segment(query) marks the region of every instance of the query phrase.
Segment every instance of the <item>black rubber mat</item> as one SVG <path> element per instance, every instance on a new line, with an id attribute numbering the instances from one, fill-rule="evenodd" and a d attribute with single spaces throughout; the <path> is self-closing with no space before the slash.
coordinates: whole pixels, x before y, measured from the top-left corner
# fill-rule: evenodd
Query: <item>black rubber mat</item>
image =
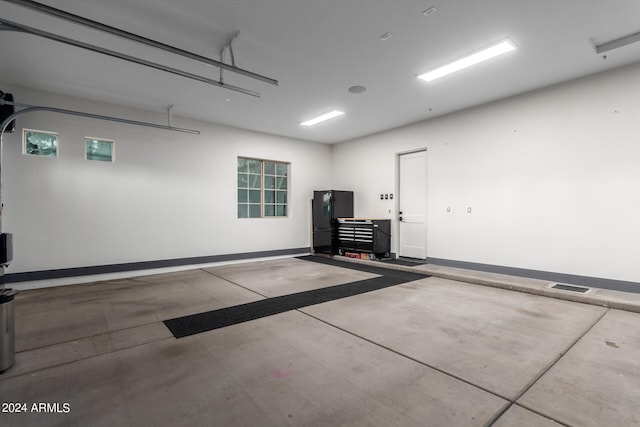
<path id="1" fill-rule="evenodd" d="M 333 286 L 276 297 L 249 303 L 206 312 L 165 320 L 164 323 L 176 338 L 179 338 L 265 317 L 317 304 L 348 297 L 428 277 L 422 274 L 411 273 L 318 257 L 301 257 L 300 259 L 378 274 L 379 277 Z"/>
<path id="2" fill-rule="evenodd" d="M 406 266 L 413 267 L 426 264 L 427 263 L 423 260 L 419 260 L 407 259 L 400 258 L 396 259 L 388 259 L 380 260 L 378 261 L 384 264 L 392 264 Z"/>
<path id="3" fill-rule="evenodd" d="M 428 276 L 424 274 L 408 272 L 400 270 L 385 268 L 382 263 L 365 263 L 345 261 L 332 258 L 309 255 L 295 258 L 298 259 L 305 260 L 319 263 L 341 267 L 385 276 L 404 278 L 406 282 L 428 277 Z"/>

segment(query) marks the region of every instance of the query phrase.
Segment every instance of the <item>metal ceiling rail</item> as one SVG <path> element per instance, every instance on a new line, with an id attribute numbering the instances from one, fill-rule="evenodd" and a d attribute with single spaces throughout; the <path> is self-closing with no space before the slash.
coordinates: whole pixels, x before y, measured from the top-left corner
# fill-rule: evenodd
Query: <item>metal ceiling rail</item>
<path id="1" fill-rule="evenodd" d="M 27 108 L 15 112 L 5 119 L 0 126 L 1 132 L 3 134 L 8 124 L 17 116 L 27 113 L 39 111 L 46 111 L 89 118 L 104 120 L 134 125 L 154 128 L 192 134 L 199 135 L 201 131 L 191 129 L 176 127 L 170 125 L 163 125 L 154 123 L 144 122 L 121 118 L 90 113 L 43 106 L 34 106 L 26 104 L 17 103 L 0 100 L 0 105 L 12 105 Z"/>
<path id="2" fill-rule="evenodd" d="M 235 66 L 235 62 L 231 65 L 206 57 L 169 45 L 141 36 L 113 27 L 73 14 L 30 0 L 1 0 L 3 1 L 41 12 L 53 16 L 98 30 L 156 48 L 200 62 L 255 79 L 274 85 L 278 85 L 278 81 L 274 79 L 240 68 Z"/>
<path id="3" fill-rule="evenodd" d="M 614 40 L 613 40 L 594 46 L 595 49 L 598 54 L 629 45 L 640 41 L 640 32 L 627 35 Z"/>
<path id="4" fill-rule="evenodd" d="M 40 111 L 45 111 L 95 119 L 111 121 L 121 123 L 160 129 L 200 135 L 200 131 L 196 130 L 163 125 L 120 118 L 70 110 L 51 107 L 38 106 L 34 106 L 27 104 L 17 103 L 6 101 L 0 98 L 0 105 L 11 105 L 25 108 L 15 112 L 8 116 L 0 125 L 0 233 L 2 230 L 2 212 L 3 208 L 2 197 L 2 168 L 4 141 L 4 133 L 8 125 L 17 117 L 23 114 Z"/>
<path id="5" fill-rule="evenodd" d="M 242 93 L 256 97 L 260 97 L 260 93 L 247 89 L 242 88 L 205 77 L 146 60 L 76 40 L 55 34 L 0 18 L 0 30 L 5 30 L 22 32 L 31 34 L 70 45 L 124 60 L 191 79 L 230 90 Z"/>

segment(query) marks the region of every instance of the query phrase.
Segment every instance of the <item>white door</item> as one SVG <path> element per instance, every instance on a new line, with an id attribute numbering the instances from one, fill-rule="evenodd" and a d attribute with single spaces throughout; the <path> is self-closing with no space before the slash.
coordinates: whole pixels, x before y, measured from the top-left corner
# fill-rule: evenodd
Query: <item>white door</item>
<path id="1" fill-rule="evenodd" d="M 426 199 L 427 173 L 426 150 L 399 155 L 399 238 L 399 256 L 414 258 L 425 259 L 427 255 L 426 250 L 427 235 L 426 220 Z"/>

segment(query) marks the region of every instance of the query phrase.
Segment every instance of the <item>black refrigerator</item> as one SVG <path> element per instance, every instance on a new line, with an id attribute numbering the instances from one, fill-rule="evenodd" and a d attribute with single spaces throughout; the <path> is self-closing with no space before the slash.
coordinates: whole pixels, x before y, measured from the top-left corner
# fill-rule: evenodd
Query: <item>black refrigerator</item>
<path id="1" fill-rule="evenodd" d="M 327 190 L 325 191 L 314 191 L 314 195 L 312 207 L 313 213 L 312 219 L 313 225 L 313 249 L 315 253 L 338 254 L 338 229 L 337 218 L 353 218 L 354 212 L 353 195 L 353 191 Z"/>

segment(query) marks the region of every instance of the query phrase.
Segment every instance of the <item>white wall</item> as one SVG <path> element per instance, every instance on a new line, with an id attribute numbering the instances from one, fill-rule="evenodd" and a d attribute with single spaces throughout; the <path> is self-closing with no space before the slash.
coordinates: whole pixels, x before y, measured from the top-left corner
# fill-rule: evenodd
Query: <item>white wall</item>
<path id="1" fill-rule="evenodd" d="M 18 116 L 15 134 L 5 135 L 3 167 L 3 231 L 14 233 L 14 260 L 7 273 L 260 251 L 309 247 L 309 204 L 314 189 L 331 187 L 331 146 L 289 139 L 174 117 L 172 125 L 201 130 L 201 135 L 192 135 L 45 112 Z M 290 214 L 288 218 L 238 219 L 236 205 L 237 191 L 236 160 L 238 155 L 291 162 Z M 164 124 L 168 121 L 165 113 L 144 111 L 3 85 L 0 89 L 13 94 L 17 102 L 50 106 Z M 21 128 L 28 128 L 59 132 L 59 159 L 21 155 Z M 115 139 L 115 164 L 84 160 L 84 136 Z"/>
<path id="2" fill-rule="evenodd" d="M 375 135 L 334 146 L 333 159 L 334 187 L 356 190 L 356 217 L 396 217 L 395 201 L 380 201 L 379 193 L 395 192 L 396 170 L 396 153 L 426 147 L 428 159 L 427 197 L 428 207 L 427 257 L 640 282 L 640 219 L 640 68 L 638 64 Z M 394 252 L 397 242 L 392 238 Z"/>

